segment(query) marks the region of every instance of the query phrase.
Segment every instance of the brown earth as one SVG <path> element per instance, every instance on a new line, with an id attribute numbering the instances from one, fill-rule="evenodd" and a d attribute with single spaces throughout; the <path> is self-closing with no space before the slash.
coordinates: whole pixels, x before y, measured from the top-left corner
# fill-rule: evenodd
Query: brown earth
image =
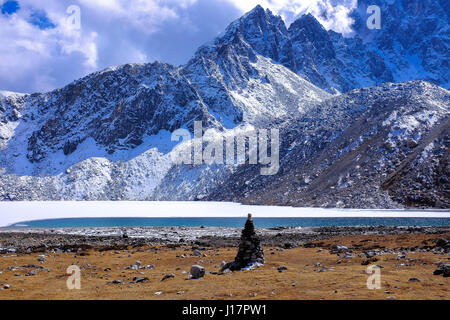
<path id="1" fill-rule="evenodd" d="M 241 271 L 230 274 L 210 274 L 219 271 L 221 262 L 233 260 L 237 249 L 233 248 L 201 248 L 206 257 L 192 256 L 192 247 L 185 245 L 174 246 L 162 245 L 103 251 L 92 249 L 76 253 L 46 253 L 45 262 L 37 262 L 41 253 L 23 254 L 4 254 L 0 258 L 0 289 L 7 283 L 11 288 L 0 290 L 0 299 L 226 299 L 367 299 L 429 299 L 450 300 L 449 278 L 432 275 L 438 261 L 449 263 L 450 255 L 430 252 L 407 252 L 406 259 L 398 260 L 396 252 L 376 256 L 379 260 L 372 264 L 381 265 L 381 290 L 369 290 L 365 284 L 369 276 L 361 262 L 366 259 L 358 256 L 364 249 L 410 247 L 433 244 L 438 237 L 449 238 L 450 232 L 444 235 L 415 234 L 355 236 L 337 237 L 314 242 L 315 248 L 299 247 L 287 250 L 265 246 L 265 265 L 250 271 Z M 68 278 L 66 268 L 74 263 L 81 268 L 81 290 L 68 290 L 66 284 Z M 353 247 L 354 258 L 341 258 L 328 250 L 334 243 Z M 188 280 L 188 273 L 192 264 L 199 264 L 207 268 L 205 277 L 198 280 Z M 155 265 L 154 269 L 124 270 L 125 266 L 134 265 L 138 259 L 145 265 Z M 150 280 L 143 283 L 130 283 L 134 277 L 146 277 Z M 49 269 L 49 271 L 26 267 L 20 267 L 29 264 Z M 161 282 L 164 275 L 174 273 L 174 277 Z M 288 270 L 278 273 L 278 266 L 285 266 Z M 36 275 L 24 276 L 30 270 L 36 270 Z M 120 280 L 123 284 L 106 284 L 113 280 Z M 410 282 L 409 278 L 417 278 L 421 282 Z M 317 272 L 324 266 L 329 270 L 324 272 Z"/>

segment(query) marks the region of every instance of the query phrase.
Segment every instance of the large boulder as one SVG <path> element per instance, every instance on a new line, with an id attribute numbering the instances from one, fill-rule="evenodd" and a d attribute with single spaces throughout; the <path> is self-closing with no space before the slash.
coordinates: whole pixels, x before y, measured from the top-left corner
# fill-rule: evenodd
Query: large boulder
<path id="1" fill-rule="evenodd" d="M 441 248 L 446 250 L 450 250 L 450 244 L 448 240 L 443 238 L 441 238 L 436 241 L 436 248 Z"/>
<path id="2" fill-rule="evenodd" d="M 450 266 L 449 264 L 445 264 L 441 263 L 443 264 L 439 264 L 438 269 L 437 269 L 432 273 L 435 275 L 443 275 L 445 277 L 449 277 L 450 275 Z"/>
<path id="3" fill-rule="evenodd" d="M 203 277 L 204 277 L 205 273 L 205 268 L 201 266 L 197 265 L 193 265 L 190 270 L 190 278 L 193 279 L 199 279 Z"/>

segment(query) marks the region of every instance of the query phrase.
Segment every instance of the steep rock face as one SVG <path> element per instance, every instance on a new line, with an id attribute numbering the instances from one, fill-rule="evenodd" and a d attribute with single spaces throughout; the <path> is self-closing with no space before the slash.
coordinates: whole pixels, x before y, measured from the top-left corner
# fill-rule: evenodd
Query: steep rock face
<path id="1" fill-rule="evenodd" d="M 294 71 L 300 74 L 313 83 L 329 91 L 334 91 L 323 72 L 321 62 L 327 63 L 328 68 L 335 68 L 329 72 L 333 73 L 335 77 L 339 77 L 338 67 L 344 67 L 342 63 L 337 60 L 334 48 L 327 31 L 323 27 L 312 15 L 308 14 L 297 20 L 289 26 L 289 34 L 292 42 L 295 62 L 295 67 Z M 344 80 L 342 79 L 335 79 L 335 82 Z"/>
<path id="2" fill-rule="evenodd" d="M 281 134 L 284 138 L 280 154 L 280 172 L 275 176 L 260 176 L 258 166 L 242 166 L 229 178 L 228 182 L 213 190 L 208 198 L 256 204 L 268 204 L 310 206 L 381 208 L 412 206 L 450 207 L 448 188 L 448 146 L 450 92 L 426 82 L 415 81 L 400 84 L 386 84 L 380 87 L 358 89 L 324 102 L 294 122 L 288 123 Z"/>
<path id="3" fill-rule="evenodd" d="M 377 1 L 361 0 L 352 15 L 355 21 L 354 28 L 358 37 L 364 40 L 370 52 L 377 53 L 384 58 L 385 63 L 392 73 L 394 81 L 399 82 L 415 79 L 428 81 L 449 89 L 450 85 L 450 51 L 449 42 L 450 38 L 449 11 L 448 1 L 436 0 L 415 0 L 409 1 L 403 0 L 387 1 L 375 0 Z M 366 26 L 367 15 L 364 10 L 370 5 L 378 5 L 381 10 L 381 30 L 369 30 Z"/>
<path id="4" fill-rule="evenodd" d="M 341 34 L 331 31 L 326 31 L 323 27 L 312 15 L 308 14 L 303 16 L 297 20 L 290 26 L 289 31 L 294 51 L 297 69 L 295 71 L 313 83 L 329 92 L 335 93 L 340 92 L 346 92 L 355 88 L 380 84 L 386 82 L 393 81 L 393 77 L 390 70 L 386 66 L 382 58 L 375 52 L 369 51 L 364 43 L 357 35 L 353 38 L 344 38 Z"/>
<path id="5" fill-rule="evenodd" d="M 94 139 L 97 144 L 103 146 L 110 153 L 122 149 L 131 149 L 141 144 L 144 136 L 155 134 L 162 130 L 174 130 L 183 126 L 191 127 L 194 120 L 203 120 L 206 125 L 219 125 L 211 115 L 196 92 L 185 78 L 181 76 L 176 68 L 165 63 L 127 65 L 95 73 L 74 82 L 63 88 L 47 93 L 22 96 L 14 100 L 10 97 L 0 101 L 3 111 L 0 116 L 2 122 L 16 122 L 15 133 L 9 143 L 11 147 L 27 145 L 26 157 L 31 162 L 40 162 L 61 149 L 65 155 L 73 153 L 79 144 L 89 138 Z M 7 149 L 0 151 L 0 157 L 12 151 Z"/>

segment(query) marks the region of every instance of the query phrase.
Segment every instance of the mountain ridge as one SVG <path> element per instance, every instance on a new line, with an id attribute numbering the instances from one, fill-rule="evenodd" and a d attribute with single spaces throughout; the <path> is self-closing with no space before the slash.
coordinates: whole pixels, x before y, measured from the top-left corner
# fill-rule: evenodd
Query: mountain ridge
<path id="1" fill-rule="evenodd" d="M 365 41 L 357 34 L 352 39 L 324 29 L 312 15 L 303 15 L 287 28 L 281 17 L 259 6 L 230 24 L 216 39 L 200 47 L 186 64 L 179 67 L 160 62 L 122 65 L 96 72 L 48 93 L 10 94 L 0 98 L 0 200 L 229 200 L 247 203 L 316 206 L 398 208 L 411 206 L 449 207 L 448 163 L 448 117 L 449 91 L 424 81 L 392 83 L 405 66 L 403 61 L 399 70 L 392 70 L 390 59 L 398 60 L 400 51 L 386 55 L 376 47 L 403 39 L 395 34 L 383 39 L 383 30 L 372 43 Z M 211 129 L 216 140 L 224 135 L 266 128 L 281 128 L 282 152 L 280 171 L 274 176 L 259 176 L 259 166 L 218 165 L 177 165 L 172 158 L 177 141 L 171 141 L 171 132 L 182 127 L 192 133 L 195 121 L 202 121 L 204 130 Z M 435 82 L 442 84 L 449 69 L 440 57 L 427 66 L 436 68 Z M 445 40 L 447 31 L 445 24 L 440 24 L 440 37 Z M 434 14 L 441 15 L 440 2 L 434 0 Z M 416 175 L 413 171 L 414 167 L 421 168 Z"/>

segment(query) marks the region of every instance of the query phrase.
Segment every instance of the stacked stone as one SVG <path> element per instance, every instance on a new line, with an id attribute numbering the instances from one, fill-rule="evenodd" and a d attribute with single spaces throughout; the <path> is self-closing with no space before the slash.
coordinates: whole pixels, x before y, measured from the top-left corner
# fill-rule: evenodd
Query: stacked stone
<path id="1" fill-rule="evenodd" d="M 265 262 L 263 250 L 260 244 L 260 240 L 256 234 L 251 214 L 249 214 L 243 231 L 241 236 L 240 241 L 238 252 L 236 257 L 234 261 L 227 264 L 222 268 L 222 271 L 229 269 L 232 271 L 239 270 L 248 266 L 254 263 L 259 263 L 263 264 Z"/>

